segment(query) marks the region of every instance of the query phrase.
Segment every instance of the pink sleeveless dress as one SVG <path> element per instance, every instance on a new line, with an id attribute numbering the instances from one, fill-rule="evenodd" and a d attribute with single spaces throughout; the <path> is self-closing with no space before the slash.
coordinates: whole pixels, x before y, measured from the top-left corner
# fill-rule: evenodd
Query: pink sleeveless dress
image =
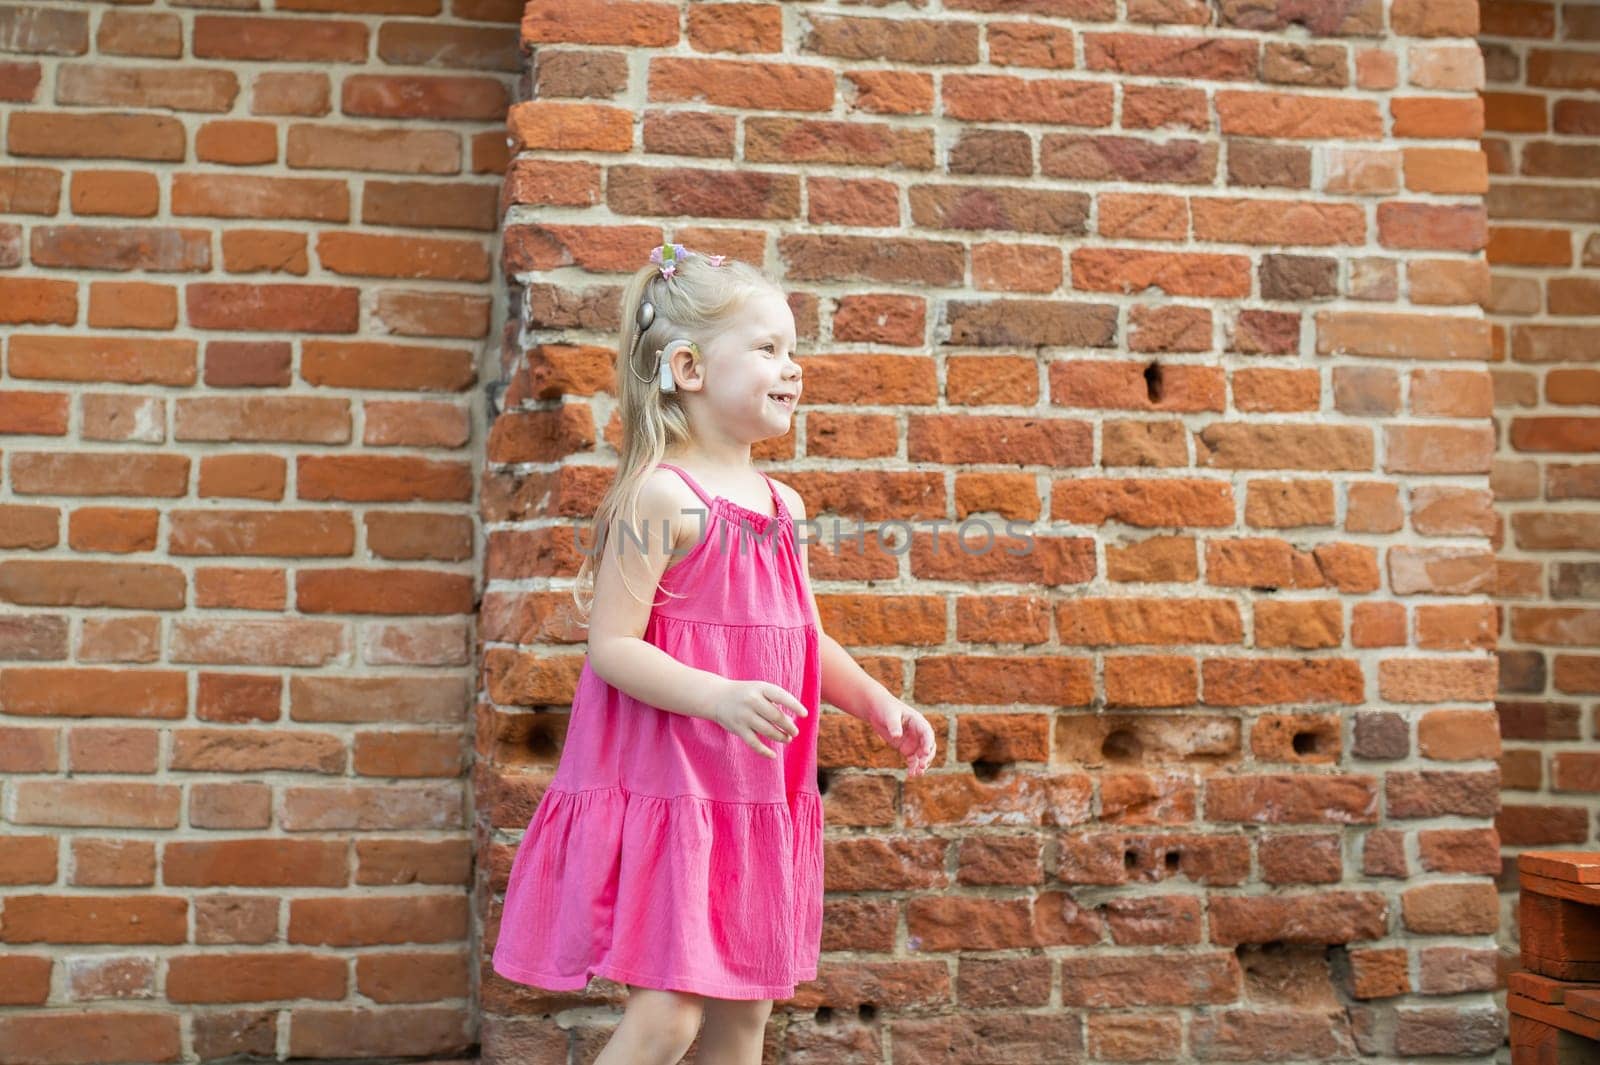
<path id="1" fill-rule="evenodd" d="M 711 498 L 685 470 L 662 462 L 685 479 L 706 507 L 701 541 L 666 569 L 643 638 L 684 663 L 733 679 L 762 679 L 781 686 L 807 707 L 803 719 L 786 710 L 799 734 L 787 742 L 758 738 L 780 757 L 767 759 L 717 723 L 648 706 L 599 679 L 586 661 L 578 681 L 560 761 L 514 856 L 492 959 L 493 970 L 507 979 L 550 990 L 584 989 L 593 974 L 625 984 L 733 999 L 788 999 L 798 982 L 814 979 L 820 950 L 823 879 L 823 812 L 816 782 L 817 731 L 821 700 L 820 633 L 790 514 L 769 477 L 774 514 L 762 514 L 722 497 Z"/>

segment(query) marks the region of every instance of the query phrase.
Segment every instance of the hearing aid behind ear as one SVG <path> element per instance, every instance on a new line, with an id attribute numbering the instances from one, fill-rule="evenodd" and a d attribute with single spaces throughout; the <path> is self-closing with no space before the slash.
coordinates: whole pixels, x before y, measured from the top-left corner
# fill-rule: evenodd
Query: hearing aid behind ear
<path id="1" fill-rule="evenodd" d="M 664 392 L 676 392 L 676 384 L 670 368 L 670 360 L 674 352 L 680 348 L 688 348 L 697 360 L 700 354 L 697 345 L 692 341 L 685 338 L 674 338 L 657 352 L 660 377 L 660 389 Z"/>

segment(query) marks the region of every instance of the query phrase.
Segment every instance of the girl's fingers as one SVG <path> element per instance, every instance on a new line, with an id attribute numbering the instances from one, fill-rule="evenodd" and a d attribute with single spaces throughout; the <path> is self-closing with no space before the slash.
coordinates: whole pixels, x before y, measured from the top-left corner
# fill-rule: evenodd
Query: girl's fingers
<path id="1" fill-rule="evenodd" d="M 798 734 L 798 728 L 788 716 L 779 711 L 770 711 L 760 714 L 762 723 L 774 731 L 766 733 L 776 739 L 787 740 Z"/>
<path id="2" fill-rule="evenodd" d="M 792 709 L 801 717 L 807 716 L 806 706 L 785 689 L 777 685 L 769 685 L 769 690 L 768 698 Z"/>

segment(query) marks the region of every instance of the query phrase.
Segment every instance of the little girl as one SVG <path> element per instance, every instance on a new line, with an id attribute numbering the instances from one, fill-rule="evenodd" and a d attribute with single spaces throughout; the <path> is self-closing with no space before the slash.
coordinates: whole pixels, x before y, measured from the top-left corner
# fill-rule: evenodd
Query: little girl
<path id="1" fill-rule="evenodd" d="M 701 1065 L 759 1063 L 772 1000 L 792 997 L 797 982 L 815 979 L 821 931 L 823 816 L 816 780 L 817 727 L 823 698 L 867 723 L 919 776 L 934 758 L 935 742 L 927 718 L 880 686 L 820 627 L 797 523 L 807 520 L 799 493 L 753 469 L 751 444 L 788 433 L 801 388 L 793 315 L 779 286 L 749 264 L 664 243 L 625 289 L 618 366 L 621 455 L 617 477 L 596 510 L 593 554 L 577 575 L 592 578 L 587 657 L 578 681 L 559 766 L 532 817 L 512 864 L 492 966 L 507 979 L 551 990 L 583 989 L 594 974 L 630 987 L 624 1016 L 596 1065 L 671 1065 L 699 1035 Z"/>

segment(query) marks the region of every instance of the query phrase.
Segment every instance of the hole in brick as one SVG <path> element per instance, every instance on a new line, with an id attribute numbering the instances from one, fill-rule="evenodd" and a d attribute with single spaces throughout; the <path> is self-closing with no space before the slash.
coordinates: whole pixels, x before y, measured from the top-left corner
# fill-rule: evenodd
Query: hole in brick
<path id="1" fill-rule="evenodd" d="M 971 763 L 975 777 L 982 781 L 992 781 L 997 778 L 1005 763 L 994 761 L 976 760 Z"/>
<path id="2" fill-rule="evenodd" d="M 1166 851 L 1164 854 L 1164 865 L 1169 872 L 1177 872 L 1181 864 L 1181 853 L 1177 851 Z"/>
<path id="3" fill-rule="evenodd" d="M 877 1010 L 873 1004 L 867 1003 L 862 1003 L 858 1005 L 858 1011 L 859 1019 L 864 1023 L 870 1023 L 876 1018 Z"/>
<path id="4" fill-rule="evenodd" d="M 827 771 L 822 769 L 818 769 L 816 778 L 818 793 L 824 796 L 827 792 L 830 781 L 829 775 Z"/>
<path id="5" fill-rule="evenodd" d="M 1108 760 L 1118 762 L 1138 761 L 1142 755 L 1142 742 L 1132 729 L 1115 729 L 1106 736 L 1102 743 L 1101 754 Z"/>
<path id="6" fill-rule="evenodd" d="M 1163 384 L 1161 367 L 1158 363 L 1152 362 L 1144 369 L 1144 377 L 1149 401 L 1156 402 L 1162 398 Z"/>
<path id="7" fill-rule="evenodd" d="M 1136 851 L 1132 849 L 1126 849 L 1124 855 L 1124 861 L 1125 869 L 1131 871 L 1137 867 L 1138 860 L 1138 856 Z"/>
<path id="8" fill-rule="evenodd" d="M 1302 731 L 1294 734 L 1292 741 L 1293 750 L 1297 754 L 1304 755 L 1321 753 L 1326 737 L 1321 733 L 1313 731 Z"/>
<path id="9" fill-rule="evenodd" d="M 556 738 L 560 727 L 553 713 L 536 713 L 531 722 L 527 733 L 525 750 L 532 759 L 542 762 L 552 762 L 558 759 L 561 752 L 561 745 Z"/>
<path id="10" fill-rule="evenodd" d="M 816 1009 L 814 1016 L 817 1023 L 822 1024 L 828 1024 L 832 1022 L 833 1014 L 832 1008 L 827 1006 L 821 1006 Z"/>

